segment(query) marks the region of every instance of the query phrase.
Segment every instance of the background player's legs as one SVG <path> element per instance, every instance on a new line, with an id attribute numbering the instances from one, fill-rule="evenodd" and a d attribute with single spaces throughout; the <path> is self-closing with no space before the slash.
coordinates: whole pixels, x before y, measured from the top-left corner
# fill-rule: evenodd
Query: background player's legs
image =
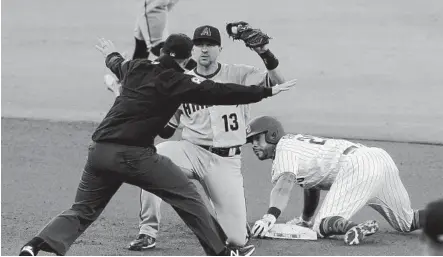
<path id="1" fill-rule="evenodd" d="M 372 155 L 367 148 L 362 148 L 357 150 L 346 158 L 341 164 L 340 170 L 334 182 L 326 196 L 314 222 L 314 228 L 320 235 L 325 236 L 344 234 L 356 224 L 348 220 L 371 199 L 381 186 L 382 175 L 381 162 L 374 161 Z"/>
<path id="2" fill-rule="evenodd" d="M 377 148 L 373 148 L 374 155 L 384 164 L 382 184 L 381 188 L 376 195 L 368 204 L 385 218 L 394 229 L 401 232 L 408 232 L 420 228 L 419 211 L 414 214 L 414 210 L 411 208 L 411 204 L 409 196 L 400 178 L 398 169 L 394 162 L 387 152 L 382 149 Z"/>
<path id="3" fill-rule="evenodd" d="M 133 60 L 138 59 L 147 59 L 149 56 L 149 51 L 148 49 L 145 41 L 135 38 L 135 46 L 132 58 Z"/>
<path id="4" fill-rule="evenodd" d="M 159 6 L 146 13 L 138 17 L 136 27 L 134 32 L 134 36 L 136 40 L 136 47 L 135 52 L 140 52 L 142 44 L 137 44 L 137 40 L 139 41 L 144 40 L 145 42 L 146 49 L 143 49 L 147 52 L 157 45 L 162 42 L 167 38 L 168 34 L 167 28 L 168 20 L 168 10 L 166 6 Z"/>
<path id="5" fill-rule="evenodd" d="M 243 183 L 243 177 L 241 171 L 241 156 L 229 157 L 222 157 L 213 155 L 212 161 L 205 177 L 203 178 L 207 191 L 209 197 L 212 201 L 215 211 L 217 220 L 219 221 L 228 238 L 228 243 L 237 246 L 242 246 L 246 244 L 248 235 L 247 236 L 246 222 L 246 207 Z"/>

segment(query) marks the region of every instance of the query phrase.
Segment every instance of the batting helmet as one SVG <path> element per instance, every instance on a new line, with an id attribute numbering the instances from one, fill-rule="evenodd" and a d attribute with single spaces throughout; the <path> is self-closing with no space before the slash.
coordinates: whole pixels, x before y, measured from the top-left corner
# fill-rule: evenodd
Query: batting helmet
<path id="1" fill-rule="evenodd" d="M 263 133 L 266 133 L 265 139 L 267 143 L 277 144 L 281 137 L 285 135 L 284 129 L 282 125 L 276 118 L 268 116 L 261 116 L 253 119 L 248 125 L 246 131 L 247 135 L 247 141 L 248 143 L 252 142 L 252 136 Z"/>

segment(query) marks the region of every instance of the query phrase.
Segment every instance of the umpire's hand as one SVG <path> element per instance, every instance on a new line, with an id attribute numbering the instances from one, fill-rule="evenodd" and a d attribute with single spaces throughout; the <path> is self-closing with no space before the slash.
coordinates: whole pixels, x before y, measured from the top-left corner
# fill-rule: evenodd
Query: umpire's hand
<path id="1" fill-rule="evenodd" d="M 296 85 L 296 79 L 292 79 L 292 80 L 287 81 L 281 84 L 278 84 L 273 87 L 272 88 L 272 95 L 275 95 L 280 93 L 281 92 L 289 90 L 291 88 Z"/>
<path id="2" fill-rule="evenodd" d="M 117 51 L 112 41 L 104 39 L 105 38 L 100 38 L 98 39 L 99 42 L 96 46 L 95 44 L 96 49 L 97 49 L 102 53 L 105 58 L 110 54 Z"/>

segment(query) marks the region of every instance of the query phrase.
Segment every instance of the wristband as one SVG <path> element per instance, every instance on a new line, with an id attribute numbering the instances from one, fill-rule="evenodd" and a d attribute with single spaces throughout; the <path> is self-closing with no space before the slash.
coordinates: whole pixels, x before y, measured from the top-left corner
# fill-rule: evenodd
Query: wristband
<path id="1" fill-rule="evenodd" d="M 274 70 L 279 65 L 279 61 L 278 60 L 270 50 L 269 49 L 263 53 L 259 54 L 259 55 L 262 59 L 265 65 L 268 70 Z"/>
<path id="2" fill-rule="evenodd" d="M 270 207 L 267 212 L 267 214 L 271 214 L 272 215 L 277 219 L 280 215 L 281 214 L 281 210 L 275 207 Z"/>

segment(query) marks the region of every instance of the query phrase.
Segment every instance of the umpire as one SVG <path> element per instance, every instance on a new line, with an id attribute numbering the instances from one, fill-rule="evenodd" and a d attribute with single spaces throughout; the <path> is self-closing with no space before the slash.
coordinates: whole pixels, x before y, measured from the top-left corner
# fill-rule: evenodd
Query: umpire
<path id="1" fill-rule="evenodd" d="M 270 88 L 252 86 L 248 87 L 235 84 L 222 84 L 207 80 L 202 81 L 195 77 L 183 74 L 184 68 L 190 59 L 193 45 L 190 38 L 182 34 L 173 34 L 166 40 L 162 50 L 163 54 L 157 61 L 152 62 L 146 59 L 126 61 L 114 48 L 112 42 L 102 39 L 97 47 L 106 57 L 106 65 L 122 82 L 122 91 L 105 117 L 93 134 L 88 156 L 72 207 L 54 218 L 31 240 L 21 248 L 20 255 L 35 255 L 41 250 L 64 256 L 74 241 L 97 219 L 122 184 L 126 183 L 137 186 L 158 196 L 173 207 L 178 214 L 196 235 L 207 255 L 250 255 L 254 249 L 253 245 L 233 250 L 225 245 L 226 236 L 217 221 L 210 215 L 195 186 L 169 158 L 156 154 L 154 139 L 165 126 L 181 103 L 185 102 L 206 105 L 232 105 L 252 103 L 286 90 L 295 85 L 295 80 Z"/>

